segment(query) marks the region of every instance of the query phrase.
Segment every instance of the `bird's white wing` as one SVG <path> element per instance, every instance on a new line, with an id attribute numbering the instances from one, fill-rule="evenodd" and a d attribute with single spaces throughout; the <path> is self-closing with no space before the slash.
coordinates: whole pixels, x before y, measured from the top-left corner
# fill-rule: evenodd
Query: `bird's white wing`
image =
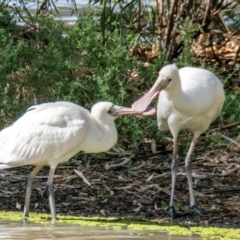
<path id="1" fill-rule="evenodd" d="M 34 164 L 45 163 L 64 158 L 64 156 L 74 155 L 81 150 L 80 144 L 85 135 L 88 130 L 88 123 L 90 115 L 86 109 L 74 104 L 62 102 L 63 103 L 57 102 L 58 103 L 53 103 L 38 105 L 31 108 L 19 119 L 11 126 L 2 130 L 0 133 L 0 164 L 1 164 L 11 167 L 29 164 Z"/>
<path id="2" fill-rule="evenodd" d="M 199 68 L 186 67 L 179 69 L 179 73 L 181 80 L 181 86 L 185 96 L 184 104 L 182 101 L 182 107 L 180 112 L 184 112 L 188 115 L 195 117 L 195 116 L 199 116 L 206 112 L 212 111 L 213 106 L 217 106 L 216 99 L 217 101 L 218 97 L 224 98 L 223 86 L 219 79 L 211 72 L 207 70 Z"/>

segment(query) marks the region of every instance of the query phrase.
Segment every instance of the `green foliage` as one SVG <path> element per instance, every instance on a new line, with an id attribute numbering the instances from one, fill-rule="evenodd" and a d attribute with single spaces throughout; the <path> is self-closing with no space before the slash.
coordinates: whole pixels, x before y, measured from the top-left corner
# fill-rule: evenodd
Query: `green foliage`
<path id="1" fill-rule="evenodd" d="M 97 30 L 97 25 L 93 17 L 89 14 L 84 18 L 79 19 L 78 23 L 68 32 L 70 40 L 74 40 L 77 47 L 82 56 L 81 69 L 88 69 L 92 73 L 89 75 L 83 75 L 76 79 L 86 90 L 88 93 L 89 98 L 87 98 L 83 105 L 89 107 L 96 101 L 105 100 L 111 101 L 116 104 L 129 106 L 134 100 L 134 96 L 129 96 L 127 99 L 126 96 L 128 89 L 129 74 L 139 68 L 139 62 L 131 56 L 131 53 L 127 46 L 133 45 L 134 38 L 131 34 L 127 38 L 122 38 L 119 32 L 116 30 L 108 34 L 108 38 L 103 45 L 102 40 L 101 32 Z M 117 121 L 117 126 L 121 135 L 130 137 L 133 142 L 142 137 L 141 133 L 144 131 L 138 123 L 138 119 L 132 116 L 124 117 Z M 150 123 L 147 120 L 142 126 Z M 96 28 L 96 32 L 92 30 Z M 138 85 L 137 80 L 135 85 Z"/>
<path id="2" fill-rule="evenodd" d="M 181 19 L 177 33 L 178 32 L 180 36 L 180 41 L 182 41 L 184 47 L 182 52 L 179 56 L 175 61 L 178 67 L 191 66 L 193 66 L 195 58 L 194 59 L 194 54 L 191 49 L 192 42 L 193 36 L 197 28 L 196 24 L 192 23 L 192 22 L 189 18 L 188 21 L 185 21 Z"/>
<path id="3" fill-rule="evenodd" d="M 0 91 L 1 99 L 0 103 L 1 113 L 1 126 L 5 126 L 14 120 L 18 116 L 24 112 L 26 108 L 33 104 L 51 101 L 64 100 L 72 101 L 89 109 L 95 102 L 103 100 L 114 102 L 116 104 L 129 106 L 137 97 L 129 94 L 129 75 L 133 72 L 139 69 L 139 76 L 146 78 L 152 78 L 151 68 L 147 69 L 139 68 L 140 62 L 134 58 L 128 46 L 132 46 L 134 39 L 132 35 L 122 38 L 118 31 L 114 31 L 108 34 L 108 38 L 103 45 L 101 33 L 98 29 L 96 21 L 93 14 L 89 14 L 84 17 L 80 18 L 74 27 L 65 29 L 61 23 L 55 22 L 51 19 L 38 17 L 39 30 L 34 32 L 33 38 L 29 40 L 21 39 L 14 41 L 5 41 L 0 49 L 1 58 L 0 71 L 1 82 L 0 83 Z M 133 143 L 133 147 L 143 137 L 142 132 L 147 137 L 154 132 L 150 126 L 156 125 L 153 117 L 142 120 L 137 119 L 133 116 L 127 117 L 123 117 L 117 121 L 117 126 L 121 137 L 126 137 Z M 12 32 L 8 32 L 9 39 L 13 39 L 14 35 Z M 133 80 L 138 86 L 138 79 Z M 63 31 L 68 37 L 62 36 Z"/>
<path id="4" fill-rule="evenodd" d="M 222 114 L 225 122 L 229 123 L 237 121 L 239 118 L 240 104 L 240 100 L 239 95 L 240 97 L 239 91 L 232 91 L 230 95 L 229 93 L 226 97 L 225 103 L 222 112 Z"/>
<path id="5" fill-rule="evenodd" d="M 63 86 L 69 82 L 72 84 L 73 78 L 71 72 L 75 67 L 77 60 L 75 56 L 74 46 L 71 46 L 67 38 L 62 38 L 63 27 L 61 24 L 54 22 L 50 19 L 46 18 L 39 18 L 40 30 L 34 33 L 34 39 L 24 39 L 14 40 L 14 33 L 10 32 L 7 33 L 12 41 L 3 42 L 0 51 L 1 56 L 0 73 L 1 80 L 0 85 L 1 96 L 5 99 L 1 103 L 1 109 L 4 105 L 5 112 L 7 105 L 7 113 L 13 116 L 19 112 L 12 112 L 8 106 L 13 104 L 16 101 L 26 107 L 26 104 L 33 104 L 45 101 L 56 100 L 62 98 L 63 92 L 68 94 L 69 89 Z M 48 44 L 43 43 L 43 39 L 47 37 Z"/>
<path id="6" fill-rule="evenodd" d="M 116 30 L 118 30 L 122 37 L 126 37 L 128 34 L 137 33 L 141 33 L 141 37 L 152 37 L 149 32 L 153 33 L 157 31 L 156 26 L 156 8 L 147 2 L 143 2 L 138 0 L 125 1 L 127 2 L 121 1 L 97 0 L 89 0 L 89 4 L 94 6 L 95 5 L 101 5 L 99 16 L 100 27 L 103 41 L 105 41 L 108 37 L 109 32 Z"/>
<path id="7" fill-rule="evenodd" d="M 167 209 L 168 205 L 168 203 L 166 203 L 166 202 L 162 200 L 160 204 L 160 208 L 163 209 Z"/>
<path id="8" fill-rule="evenodd" d="M 106 194 L 105 191 L 100 191 L 97 196 L 99 199 L 100 200 L 102 201 L 103 200 L 106 198 Z"/>
<path id="9" fill-rule="evenodd" d="M 105 28 L 104 33 L 104 39 L 98 16 L 90 11 L 85 15 L 81 16 L 73 27 L 65 28 L 61 22 L 55 22 L 51 19 L 39 15 L 37 19 L 39 26 L 33 33 L 29 39 L 24 39 L 21 34 L 21 29 L 15 25 L 13 18 L 6 9 L 6 5 L 0 4 L 0 31 L 1 35 L 0 44 L 0 107 L 1 111 L 0 126 L 5 126 L 10 123 L 25 111 L 30 105 L 44 102 L 62 100 L 72 101 L 89 109 L 95 102 L 103 100 L 111 101 L 119 105 L 129 106 L 137 99 L 142 96 L 145 91 L 150 88 L 155 81 L 159 71 L 167 62 L 167 51 L 162 51 L 155 63 L 146 66 L 134 56 L 131 50 L 137 43 L 148 45 L 146 39 L 140 38 L 138 34 L 123 34 L 119 28 Z M 120 139 L 128 139 L 130 148 L 135 148 L 143 138 L 164 138 L 165 133 L 157 134 L 156 117 L 146 117 L 139 119 L 133 116 L 121 117 L 117 122 L 116 121 Z M 182 54 L 175 61 L 179 67 L 193 64 L 195 60 L 190 48 L 192 42 L 192 38 L 197 26 L 189 21 L 179 21 L 178 31 L 179 41 L 183 41 L 185 47 Z M 223 114 L 225 122 L 232 122 L 238 120 L 239 105 L 239 95 L 237 91 L 227 95 L 226 102 L 223 109 Z M 112 21 L 113 26 L 118 22 Z M 122 11 L 129 9 L 123 7 Z M 238 65 L 234 71 L 239 70 Z M 147 38 L 151 42 L 151 38 Z"/>

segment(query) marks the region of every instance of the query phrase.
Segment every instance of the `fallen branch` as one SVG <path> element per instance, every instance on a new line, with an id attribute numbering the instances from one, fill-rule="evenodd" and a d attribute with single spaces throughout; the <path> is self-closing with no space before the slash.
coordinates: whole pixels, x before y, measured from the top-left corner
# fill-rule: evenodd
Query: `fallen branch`
<path id="1" fill-rule="evenodd" d="M 229 170 L 221 174 L 215 174 L 201 175 L 193 173 L 192 172 L 192 176 L 193 178 L 204 179 L 212 177 L 212 176 L 225 177 L 240 169 L 240 166 L 238 166 L 232 169 L 229 169 Z M 177 173 L 177 175 L 180 175 L 187 176 L 187 173 Z"/>
<path id="2" fill-rule="evenodd" d="M 232 123 L 231 123 L 223 126 L 217 127 L 211 129 L 210 128 L 208 132 L 211 132 L 219 130 L 219 129 L 222 130 L 228 129 L 236 126 L 240 125 L 240 121 Z"/>
<path id="3" fill-rule="evenodd" d="M 238 147 L 240 148 L 240 144 L 236 141 L 231 138 L 224 135 L 220 133 L 218 133 L 221 137 L 229 141 L 234 144 Z"/>
<path id="4" fill-rule="evenodd" d="M 232 169 L 230 169 L 224 173 L 219 176 L 226 176 L 231 174 L 236 171 L 240 169 L 240 166 L 238 166 Z"/>
<path id="5" fill-rule="evenodd" d="M 83 179 L 84 182 L 90 186 L 91 186 L 90 182 L 86 179 L 82 172 L 78 171 L 79 170 L 74 169 L 74 172 Z"/>
<path id="6" fill-rule="evenodd" d="M 192 177 L 194 178 L 203 179 L 207 178 L 207 175 L 201 175 L 194 173 L 192 173 Z M 177 175 L 187 176 L 187 173 L 183 172 L 179 172 L 181 173 L 177 173 Z"/>
<path id="7" fill-rule="evenodd" d="M 127 157 L 123 158 L 123 161 L 117 164 L 110 164 L 106 163 L 105 165 L 105 169 L 107 169 L 107 170 L 114 167 L 122 166 L 129 162 L 131 159 L 132 158 L 125 158 Z"/>

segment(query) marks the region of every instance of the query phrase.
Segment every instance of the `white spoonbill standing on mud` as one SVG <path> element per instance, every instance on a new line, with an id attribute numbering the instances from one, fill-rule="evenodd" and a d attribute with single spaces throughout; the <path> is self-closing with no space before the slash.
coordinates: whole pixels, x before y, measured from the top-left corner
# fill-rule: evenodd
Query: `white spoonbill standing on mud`
<path id="1" fill-rule="evenodd" d="M 222 82 L 211 72 L 202 68 L 186 67 L 180 69 L 179 70 L 175 64 L 172 65 L 168 65 L 162 68 L 156 81 L 151 89 L 140 99 L 133 104 L 131 107 L 139 113 L 144 112 L 155 97 L 159 95 L 157 109 L 157 122 L 159 130 L 170 130 L 173 137 L 173 153 L 171 170 L 172 172 L 172 180 L 171 197 L 168 212 L 173 218 L 177 215 L 173 204 L 177 170 L 178 166 L 177 147 L 177 139 L 179 131 L 183 129 L 188 129 L 194 134 L 187 154 L 185 160 L 185 164 L 189 187 L 190 199 L 190 209 L 199 214 L 203 212 L 197 207 L 194 196 L 192 180 L 192 169 L 190 157 L 194 150 L 197 140 L 202 133 L 206 131 L 211 123 L 217 118 L 221 111 L 225 98 Z"/>
<path id="2" fill-rule="evenodd" d="M 107 151 L 114 146 L 117 141 L 117 131 L 115 127 L 114 120 L 119 116 L 125 114 L 130 114 L 134 113 L 132 109 L 123 107 L 117 106 L 110 102 L 99 102 L 92 107 L 91 112 L 82 107 L 70 102 L 56 102 L 52 103 L 46 103 L 30 107 L 25 114 L 12 125 L 4 129 L 0 133 L 0 169 L 4 169 L 26 165 L 37 165 L 27 178 L 27 185 L 23 217 L 29 216 L 29 209 L 31 193 L 32 180 L 45 164 L 51 165 L 47 185 L 49 198 L 49 202 L 52 220 L 56 220 L 56 213 L 53 186 L 53 179 L 56 167 L 60 163 L 67 161 L 81 150 L 87 153 L 97 153 Z"/>

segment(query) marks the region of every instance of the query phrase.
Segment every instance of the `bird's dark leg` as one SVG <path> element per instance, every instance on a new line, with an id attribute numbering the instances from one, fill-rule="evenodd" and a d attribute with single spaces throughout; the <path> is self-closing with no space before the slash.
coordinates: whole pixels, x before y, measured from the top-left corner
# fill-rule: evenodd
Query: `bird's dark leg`
<path id="1" fill-rule="evenodd" d="M 192 175 L 192 169 L 191 158 L 190 158 L 192 153 L 193 153 L 197 140 L 198 137 L 194 136 L 192 141 L 187 155 L 185 160 L 185 164 L 186 170 L 188 181 L 189 186 L 190 202 L 190 209 L 197 213 L 198 214 L 202 214 L 203 212 L 202 210 L 198 208 L 196 204 L 193 190 Z"/>
<path id="2" fill-rule="evenodd" d="M 47 184 L 48 194 L 50 210 L 51 214 L 52 220 L 56 220 L 56 212 L 55 203 L 54 194 L 53 183 L 53 179 L 56 167 L 50 167 L 50 170 Z"/>
<path id="3" fill-rule="evenodd" d="M 220 132 L 222 127 L 224 123 L 224 121 L 222 113 L 219 114 L 219 118 L 218 131 Z"/>
<path id="4" fill-rule="evenodd" d="M 171 169 L 172 177 L 172 181 L 171 194 L 170 203 L 168 208 L 168 212 L 171 217 L 174 218 L 176 216 L 176 212 L 173 204 L 174 200 L 174 194 L 176 181 L 178 166 L 177 148 L 177 137 L 174 137 L 173 142 L 173 153 Z"/>
<path id="5" fill-rule="evenodd" d="M 44 166 L 40 165 L 39 165 L 34 168 L 34 169 L 29 175 L 27 179 L 26 193 L 25 197 L 25 201 L 23 217 L 26 218 L 24 217 L 29 217 L 30 198 L 31 198 L 32 181 L 37 174 L 42 168 Z"/>
<path id="6" fill-rule="evenodd" d="M 173 155 L 172 160 L 171 170 L 172 176 L 172 181 L 171 194 L 170 203 L 168 208 L 168 212 L 172 218 L 174 218 L 176 214 L 176 211 L 173 204 L 174 200 L 174 194 L 176 181 L 178 166 L 178 157 L 175 155 Z"/>

